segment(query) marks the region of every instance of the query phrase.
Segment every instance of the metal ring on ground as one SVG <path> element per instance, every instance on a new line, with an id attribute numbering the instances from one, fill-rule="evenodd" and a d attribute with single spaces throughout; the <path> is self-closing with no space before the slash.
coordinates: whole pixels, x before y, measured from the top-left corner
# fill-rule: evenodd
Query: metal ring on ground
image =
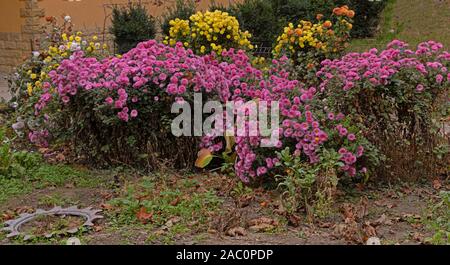
<path id="1" fill-rule="evenodd" d="M 25 240 L 26 240 L 34 236 L 30 235 L 27 235 L 21 232 L 20 231 L 20 227 L 24 224 L 29 222 L 40 216 L 74 216 L 83 217 L 87 220 L 79 227 L 89 226 L 93 226 L 95 220 L 103 218 L 103 216 L 97 214 L 102 210 L 94 210 L 90 207 L 79 210 L 77 206 L 73 206 L 68 208 L 56 207 L 50 210 L 37 209 L 33 214 L 25 213 L 21 214 L 17 219 L 9 220 L 5 222 L 5 227 L 0 230 L 5 231 L 9 231 L 7 238 L 23 235 Z M 67 233 L 73 234 L 77 232 L 79 228 L 75 228 L 67 231 Z M 46 237 L 52 237 L 55 233 L 51 233 L 46 235 Z"/>

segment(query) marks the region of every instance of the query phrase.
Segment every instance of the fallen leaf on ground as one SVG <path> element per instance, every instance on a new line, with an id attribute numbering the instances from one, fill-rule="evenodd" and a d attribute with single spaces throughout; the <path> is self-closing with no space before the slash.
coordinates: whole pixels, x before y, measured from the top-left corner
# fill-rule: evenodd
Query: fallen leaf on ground
<path id="1" fill-rule="evenodd" d="M 403 189 L 402 187 L 402 192 L 406 194 L 407 195 L 411 194 L 413 190 L 412 189 L 408 187 L 404 187 Z"/>
<path id="2" fill-rule="evenodd" d="M 382 214 L 380 218 L 378 218 L 375 222 L 374 220 L 373 225 L 377 226 L 382 225 L 387 225 L 389 226 L 393 224 L 391 220 L 384 214 Z"/>
<path id="3" fill-rule="evenodd" d="M 212 153 L 209 149 L 205 148 L 204 148 L 198 152 L 198 157 L 195 163 L 195 166 L 199 168 L 205 168 L 211 162 L 213 158 L 213 154 Z"/>
<path id="4" fill-rule="evenodd" d="M 39 148 L 38 151 L 39 153 L 44 154 L 48 152 L 49 150 L 49 148 Z"/>
<path id="5" fill-rule="evenodd" d="M 279 225 L 278 224 L 278 221 L 274 220 L 274 219 L 266 217 L 262 217 L 254 219 L 253 219 L 248 222 L 248 225 L 251 226 L 262 224 L 269 224 L 275 226 Z"/>
<path id="6" fill-rule="evenodd" d="M 165 226 L 170 228 L 171 227 L 177 223 L 181 221 L 181 218 L 176 216 L 171 218 L 165 223 Z"/>
<path id="7" fill-rule="evenodd" d="M 335 227 L 334 234 L 337 238 L 342 238 L 347 241 L 357 243 L 362 243 L 366 241 L 362 241 L 363 237 L 362 236 L 362 232 L 357 222 L 357 219 L 355 214 L 356 208 L 350 204 L 345 204 L 341 207 L 344 223 L 337 224 Z"/>
<path id="8" fill-rule="evenodd" d="M 349 204 L 344 204 L 342 208 L 343 216 L 344 216 L 344 220 L 355 220 L 354 208 Z"/>
<path id="9" fill-rule="evenodd" d="M 217 230 L 213 229 L 208 229 L 207 233 L 208 232 L 210 234 L 216 234 L 219 232 Z"/>
<path id="10" fill-rule="evenodd" d="M 136 215 L 137 219 L 144 224 L 148 223 L 152 218 L 153 216 L 153 212 L 149 213 L 145 207 L 141 207 L 139 211 Z"/>
<path id="11" fill-rule="evenodd" d="M 295 214 L 289 214 L 288 217 L 288 224 L 294 227 L 299 227 L 301 223 L 302 218 L 299 216 Z"/>
<path id="12" fill-rule="evenodd" d="M 237 204 L 239 208 L 243 208 L 248 206 L 253 201 L 254 197 L 253 195 L 242 195 L 244 196 L 240 196 L 237 201 Z"/>
<path id="13" fill-rule="evenodd" d="M 416 224 L 411 224 L 411 228 L 412 227 L 415 229 L 419 229 L 423 227 L 423 224 L 422 223 L 418 223 Z"/>
<path id="14" fill-rule="evenodd" d="M 254 232 L 264 232 L 272 230 L 277 226 L 278 226 L 278 221 L 275 220 L 270 218 L 265 217 L 261 217 L 249 221 L 248 223 L 249 227 L 250 230 Z"/>
<path id="15" fill-rule="evenodd" d="M 356 183 L 356 188 L 360 191 L 364 191 L 365 189 L 365 184 L 363 183 L 358 183 L 357 185 Z"/>
<path id="16" fill-rule="evenodd" d="M 423 242 L 424 237 L 421 233 L 417 232 L 416 232 L 412 235 L 412 239 L 418 242 Z"/>
<path id="17" fill-rule="evenodd" d="M 15 215 L 13 211 L 9 210 L 8 210 L 2 214 L 2 220 L 6 221 L 9 220 L 14 219 Z"/>
<path id="18" fill-rule="evenodd" d="M 154 235 L 159 236 L 163 235 L 167 232 L 162 229 L 160 229 L 154 232 Z"/>
<path id="19" fill-rule="evenodd" d="M 379 200 L 374 202 L 375 205 L 381 207 L 387 207 L 385 208 L 391 209 L 397 206 L 395 203 L 389 201 L 382 199 L 384 200 Z"/>
<path id="20" fill-rule="evenodd" d="M 246 234 L 245 229 L 241 227 L 236 227 L 229 229 L 226 233 L 226 235 L 232 237 L 241 236 L 245 236 Z"/>
<path id="21" fill-rule="evenodd" d="M 319 220 L 318 225 L 320 228 L 330 228 L 334 225 L 330 222 L 320 222 Z"/>
<path id="22" fill-rule="evenodd" d="M 100 192 L 101 197 L 105 200 L 110 200 L 112 197 L 113 196 L 112 193 L 103 191 Z"/>
<path id="23" fill-rule="evenodd" d="M 15 209 L 15 211 L 17 214 L 28 213 L 33 213 L 35 211 L 33 207 L 29 206 L 21 206 L 23 207 L 19 207 Z"/>
<path id="24" fill-rule="evenodd" d="M 364 219 L 364 217 L 368 215 L 368 207 L 369 201 L 367 197 L 362 197 L 357 207 L 357 215 L 359 219 Z"/>
<path id="25" fill-rule="evenodd" d="M 268 224 L 262 223 L 264 224 L 253 225 L 255 226 L 250 226 L 249 229 L 250 230 L 254 232 L 267 232 L 272 230 L 276 227 L 270 224 Z"/>
<path id="26" fill-rule="evenodd" d="M 55 156 L 57 157 L 55 157 L 58 162 L 63 162 L 65 160 L 65 156 L 62 154 L 60 153 Z"/>
<path id="27" fill-rule="evenodd" d="M 110 204 L 104 203 L 100 205 L 101 208 L 105 210 L 109 211 L 114 209 L 114 206 Z"/>
<path id="28" fill-rule="evenodd" d="M 404 221 L 408 221 L 408 219 L 417 219 L 415 220 L 421 219 L 421 216 L 417 214 L 412 214 L 406 213 L 404 214 L 403 214 L 401 219 L 399 220 Z"/>
<path id="29" fill-rule="evenodd" d="M 433 188 L 436 190 L 440 190 L 442 186 L 442 184 L 440 180 L 439 179 L 435 179 L 434 181 L 433 179 Z"/>
<path id="30" fill-rule="evenodd" d="M 377 235 L 376 229 L 372 226 L 370 222 L 366 222 L 363 226 L 363 228 L 365 235 L 367 238 L 374 237 Z"/>
<path id="31" fill-rule="evenodd" d="M 96 226 L 94 226 L 94 230 L 95 232 L 99 232 L 103 230 L 103 227 L 98 225 Z"/>
<path id="32" fill-rule="evenodd" d="M 74 183 L 68 183 L 64 185 L 65 188 L 70 189 L 74 188 L 75 187 Z"/>
<path id="33" fill-rule="evenodd" d="M 180 201 L 180 197 L 178 197 L 174 199 L 170 204 L 172 206 L 177 206 L 178 205 Z"/>

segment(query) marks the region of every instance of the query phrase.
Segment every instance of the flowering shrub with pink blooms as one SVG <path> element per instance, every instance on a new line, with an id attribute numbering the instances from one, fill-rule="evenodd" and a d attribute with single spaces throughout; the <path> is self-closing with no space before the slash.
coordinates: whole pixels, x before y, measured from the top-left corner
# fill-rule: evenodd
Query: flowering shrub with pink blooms
<path id="1" fill-rule="evenodd" d="M 362 53 L 349 53 L 340 59 L 323 61 L 321 70 L 316 75 L 322 79 L 319 87 L 329 107 L 335 111 L 341 112 L 351 118 L 353 124 L 361 124 L 364 128 L 364 134 L 372 143 L 376 144 L 381 151 L 387 158 L 386 165 L 379 170 L 381 174 L 392 177 L 401 177 L 412 172 L 419 176 L 438 173 L 439 168 L 436 164 L 448 165 L 448 160 L 439 160 L 435 154 L 441 143 L 442 132 L 438 130 L 440 119 L 448 110 L 448 93 L 450 85 L 450 53 L 442 50 L 442 44 L 430 41 L 419 44 L 417 49 L 409 49 L 406 43 L 397 40 L 390 43 L 385 50 L 381 51 L 375 49 Z"/>
<path id="2" fill-rule="evenodd" d="M 216 60 L 213 55 L 197 56 L 190 50 L 186 50 L 181 43 L 171 48 L 152 40 L 142 43 L 121 57 L 113 57 L 100 60 L 88 57 L 81 51 L 74 54 L 70 59 L 63 61 L 57 69 L 49 73 L 56 93 L 49 99 L 44 95 L 36 106 L 36 114 L 41 117 L 54 137 L 63 131 L 72 139 L 80 154 L 92 159 L 133 164 L 146 162 L 152 165 L 157 161 L 167 159 L 182 167 L 191 166 L 198 146 L 194 138 L 187 137 L 175 138 L 170 131 L 170 121 L 174 116 L 169 112 L 173 101 L 191 101 L 193 92 L 202 92 L 206 98 L 218 99 L 223 102 L 234 101 L 262 100 L 270 102 L 276 100 L 280 102 L 281 119 L 280 140 L 275 148 L 260 148 L 262 137 L 241 136 L 235 138 L 237 158 L 234 171 L 245 183 L 265 176 L 270 178 L 286 170 L 278 158 L 279 152 L 288 147 L 293 151 L 293 156 L 311 165 L 322 164 L 321 154 L 325 150 L 334 150 L 339 159 L 336 168 L 352 177 L 367 170 L 359 166 L 358 161 L 364 154 L 364 138 L 360 137 L 359 129 L 351 127 L 343 114 L 327 111 L 321 107 L 316 107 L 315 98 L 318 91 L 313 87 L 305 87 L 298 81 L 289 79 L 289 73 L 283 69 L 287 59 L 274 60 L 271 68 L 265 72 L 253 67 L 248 56 L 242 51 L 231 50 L 222 52 L 221 61 Z M 200 145 L 216 153 L 224 147 L 223 138 L 204 137 Z M 45 115 L 46 107 L 48 103 L 61 105 L 61 112 Z"/>

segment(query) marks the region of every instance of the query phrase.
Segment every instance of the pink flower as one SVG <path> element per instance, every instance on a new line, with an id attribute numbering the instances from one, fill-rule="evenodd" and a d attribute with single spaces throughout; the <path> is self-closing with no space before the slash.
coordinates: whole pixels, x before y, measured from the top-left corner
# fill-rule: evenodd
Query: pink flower
<path id="1" fill-rule="evenodd" d="M 349 141 L 355 141 L 356 139 L 356 138 L 355 134 L 351 134 L 353 133 L 349 134 L 348 135 L 347 137 Z"/>
<path id="2" fill-rule="evenodd" d="M 130 115 L 133 119 L 134 118 L 138 116 L 138 111 L 134 109 L 134 110 L 131 111 Z"/>
<path id="3" fill-rule="evenodd" d="M 422 84 L 418 84 L 420 85 L 417 85 L 416 90 L 418 92 L 422 92 L 424 90 L 424 86 Z"/>
<path id="4" fill-rule="evenodd" d="M 259 176 L 263 175 L 267 173 L 267 168 L 265 167 L 259 167 L 257 170 L 257 175 Z"/>
<path id="5" fill-rule="evenodd" d="M 70 99 L 68 96 L 64 96 L 61 98 L 64 104 L 65 104 L 69 103 Z"/>
<path id="6" fill-rule="evenodd" d="M 109 97 L 105 99 L 105 103 L 109 105 L 111 105 L 115 102 L 114 101 L 111 97 Z"/>
<path id="7" fill-rule="evenodd" d="M 340 148 L 338 152 L 339 154 L 344 155 L 348 152 L 347 151 L 345 148 Z"/>
<path id="8" fill-rule="evenodd" d="M 164 81 L 167 79 L 167 75 L 165 73 L 161 73 L 159 76 L 159 80 Z"/>
<path id="9" fill-rule="evenodd" d="M 349 131 L 345 128 L 341 128 L 339 131 L 339 134 L 342 136 L 346 136 L 348 132 Z"/>

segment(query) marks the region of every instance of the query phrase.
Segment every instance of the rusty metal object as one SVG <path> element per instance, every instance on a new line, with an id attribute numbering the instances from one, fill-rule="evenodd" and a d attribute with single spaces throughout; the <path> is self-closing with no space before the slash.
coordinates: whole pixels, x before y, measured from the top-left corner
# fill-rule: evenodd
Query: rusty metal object
<path id="1" fill-rule="evenodd" d="M 33 235 L 28 235 L 20 232 L 20 227 L 26 223 L 31 221 L 38 217 L 43 216 L 74 216 L 83 217 L 86 221 L 79 227 L 83 227 L 85 226 L 90 227 L 94 226 L 94 222 L 95 220 L 103 218 L 103 216 L 97 214 L 102 210 L 96 210 L 91 207 L 80 209 L 79 210 L 77 206 L 73 206 L 68 208 L 56 207 L 50 210 L 37 209 L 35 213 L 24 213 L 20 215 L 17 219 L 9 220 L 4 223 L 5 227 L 0 230 L 10 232 L 7 236 L 9 238 L 19 236 L 24 236 L 25 241 L 26 240 L 33 237 Z M 78 232 L 79 228 L 75 228 L 73 229 L 67 230 L 67 233 L 74 234 Z M 45 235 L 45 236 L 49 238 L 55 235 L 54 233 L 50 233 Z"/>

